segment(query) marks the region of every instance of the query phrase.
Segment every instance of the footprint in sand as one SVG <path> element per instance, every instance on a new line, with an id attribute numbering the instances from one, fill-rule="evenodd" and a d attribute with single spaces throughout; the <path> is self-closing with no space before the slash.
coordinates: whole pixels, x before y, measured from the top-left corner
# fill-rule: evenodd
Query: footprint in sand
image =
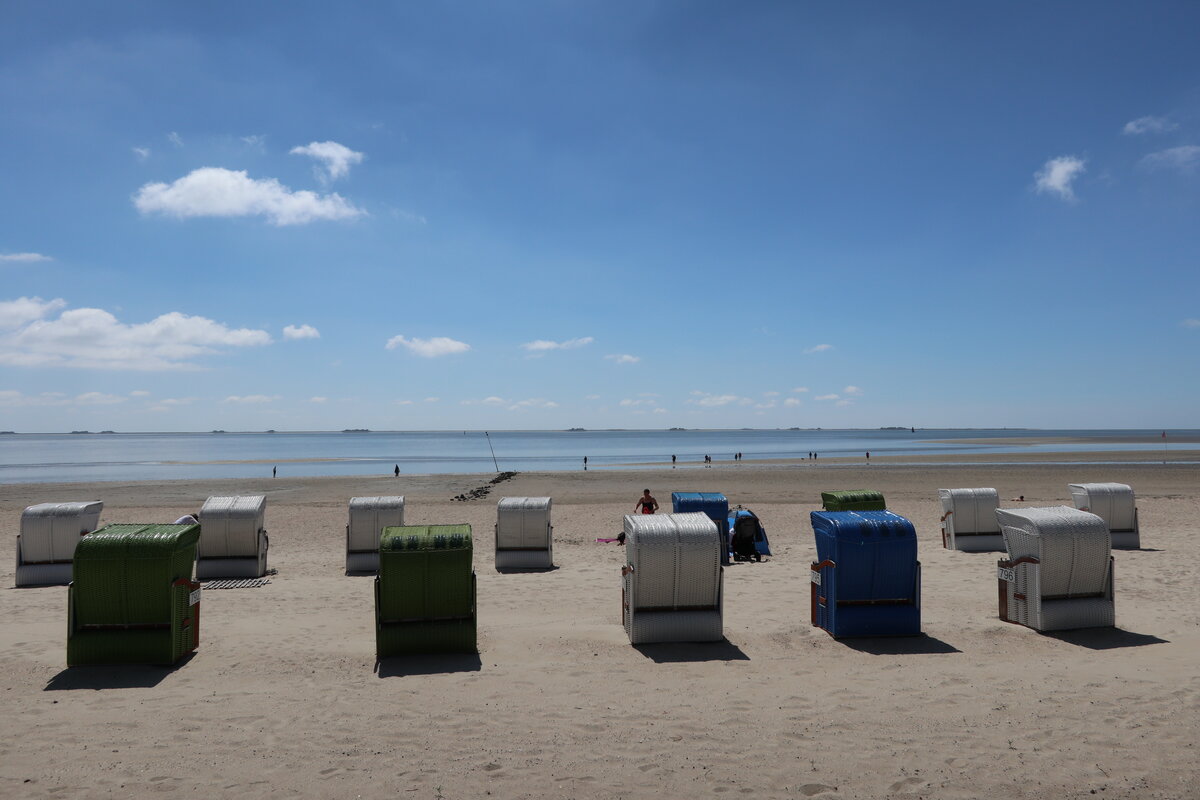
<path id="1" fill-rule="evenodd" d="M 893 793 L 908 792 L 914 791 L 916 788 L 927 785 L 925 781 L 916 777 L 909 777 L 896 782 L 889 787 L 889 791 Z"/>
<path id="2" fill-rule="evenodd" d="M 799 792 L 806 797 L 811 797 L 826 793 L 837 793 L 837 787 L 819 783 L 810 783 L 799 786 Z"/>

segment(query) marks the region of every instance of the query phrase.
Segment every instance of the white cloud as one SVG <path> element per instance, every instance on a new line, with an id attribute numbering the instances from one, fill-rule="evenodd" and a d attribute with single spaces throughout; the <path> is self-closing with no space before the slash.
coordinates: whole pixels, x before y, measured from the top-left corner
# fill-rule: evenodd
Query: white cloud
<path id="1" fill-rule="evenodd" d="M 840 396 L 837 394 L 826 394 L 817 396 L 813 399 L 820 401 L 834 400 L 838 400 Z"/>
<path id="2" fill-rule="evenodd" d="M 841 399 L 834 404 L 838 407 L 843 407 L 853 405 L 853 401 L 848 399 Z"/>
<path id="3" fill-rule="evenodd" d="M 809 391 L 808 387 L 796 387 L 791 390 L 792 392 L 797 393 L 806 393 Z"/>
<path id="4" fill-rule="evenodd" d="M 784 406 L 789 407 L 793 407 L 800 406 L 802 402 L 799 398 L 789 397 L 784 400 Z"/>
<path id="5" fill-rule="evenodd" d="M 155 371 L 198 368 L 191 362 L 197 357 L 217 353 L 219 347 L 261 346 L 271 343 L 271 337 L 264 330 L 232 329 L 206 318 L 174 312 L 162 315 L 146 323 L 125 324 L 103 309 L 82 308 L 63 311 L 56 320 L 49 316 L 67 305 L 64 300 L 43 301 L 39 298 L 20 298 L 0 303 L 0 364 L 12 366 L 42 366 Z"/>
<path id="6" fill-rule="evenodd" d="M 778 397 L 781 393 L 777 391 L 766 391 L 763 396 L 770 397 Z"/>
<path id="7" fill-rule="evenodd" d="M 430 403 L 436 403 L 440 401 L 440 397 L 426 397 L 423 402 Z"/>
<path id="8" fill-rule="evenodd" d="M 659 407 L 657 407 L 652 410 L 652 413 L 657 414 L 662 414 L 669 413 L 667 409 Z"/>
<path id="9" fill-rule="evenodd" d="M 1168 149 L 1147 155 L 1140 161 L 1143 165 L 1152 168 L 1172 169 L 1187 173 L 1193 172 L 1200 163 L 1200 146 L 1194 145 L 1187 145 Z"/>
<path id="10" fill-rule="evenodd" d="M 173 131 L 168 133 L 166 138 L 173 144 L 178 147 L 183 147 L 184 143 L 182 137 L 177 132 Z"/>
<path id="11" fill-rule="evenodd" d="M 270 396 L 259 394 L 254 395 L 238 396 L 229 396 L 222 402 L 236 404 L 264 404 L 274 402 L 281 399 L 279 395 Z"/>
<path id="12" fill-rule="evenodd" d="M 1164 117 L 1145 116 L 1126 123 L 1122 132 L 1126 135 L 1137 135 L 1149 133 L 1160 133 L 1173 131 L 1179 128 L 1178 124 L 1170 121 Z"/>
<path id="13" fill-rule="evenodd" d="M 1035 175 L 1037 193 L 1048 193 L 1067 201 L 1073 201 L 1075 196 L 1072 186 L 1073 181 L 1085 172 L 1085 160 L 1074 156 L 1061 156 L 1048 160 L 1045 164 Z"/>
<path id="14" fill-rule="evenodd" d="M 151 392 L 144 390 L 134 390 L 128 393 L 132 397 L 141 397 L 150 396 Z"/>
<path id="15" fill-rule="evenodd" d="M 126 402 L 125 397 L 97 392 L 87 392 L 74 397 L 70 397 L 60 392 L 47 392 L 36 395 L 26 395 L 16 390 L 0 390 L 0 407 L 53 407 L 111 405 Z"/>
<path id="16" fill-rule="evenodd" d="M 482 404 L 489 405 L 503 405 L 507 402 L 502 398 L 495 396 L 489 396 L 480 401 Z"/>
<path id="17" fill-rule="evenodd" d="M 251 135 L 239 137 L 242 142 L 252 148 L 261 150 L 264 146 L 267 138 L 265 134 L 261 135 Z"/>
<path id="18" fill-rule="evenodd" d="M 328 397 L 320 396 L 315 396 L 310 398 L 309 402 L 316 404 L 323 404 L 328 402 Z"/>
<path id="19" fill-rule="evenodd" d="M 472 347 L 465 343 L 445 337 L 436 337 L 428 339 L 413 338 L 409 339 L 402 335 L 397 335 L 388 340 L 386 344 L 386 349 L 391 350 L 403 347 L 412 353 L 421 357 L 432 358 L 469 351 Z"/>
<path id="20" fill-rule="evenodd" d="M 520 347 L 528 351 L 539 354 L 554 350 L 574 349 L 588 345 L 594 341 L 593 337 L 588 336 L 579 338 L 566 340 L 562 342 L 558 342 L 546 340 L 537 340 L 521 344 Z"/>
<path id="21" fill-rule="evenodd" d="M 39 253 L 27 252 L 22 253 L 0 254 L 0 262 L 11 262 L 32 263 L 52 261 L 51 257 Z"/>
<path id="22" fill-rule="evenodd" d="M 847 395 L 858 396 L 862 395 L 863 391 L 859 386 L 849 385 L 843 388 L 843 393 Z"/>
<path id="23" fill-rule="evenodd" d="M 643 397 L 637 398 L 628 398 L 622 399 L 618 404 L 623 407 L 652 406 L 658 405 L 654 399 Z"/>
<path id="24" fill-rule="evenodd" d="M 354 151 L 337 142 L 327 141 L 325 142 L 313 142 L 305 146 L 296 146 L 291 150 L 290 154 L 310 156 L 319 162 L 319 166 L 314 168 L 314 172 L 321 181 L 332 181 L 346 176 L 351 166 L 362 162 L 364 157 L 363 153 Z"/>
<path id="25" fill-rule="evenodd" d="M 731 394 L 719 395 L 713 395 L 702 391 L 694 390 L 690 393 L 694 399 L 690 399 L 686 402 L 706 407 L 715 407 L 724 406 L 732 404 L 745 405 L 753 404 L 755 401 L 750 398 L 743 397 Z"/>
<path id="26" fill-rule="evenodd" d="M 159 405 L 170 407 L 176 407 L 190 405 L 192 404 L 193 400 L 192 398 L 164 398 Z"/>
<path id="27" fill-rule="evenodd" d="M 246 172 L 214 167 L 202 167 L 171 183 L 149 183 L 142 186 L 133 198 L 135 206 L 143 214 L 160 213 L 180 218 L 265 216 L 273 225 L 282 226 L 304 224 L 319 220 L 334 220 L 355 218 L 365 213 L 336 193 L 322 195 L 306 190 L 294 192 L 274 179 L 251 179 Z"/>
<path id="28" fill-rule="evenodd" d="M 820 344 L 803 349 L 803 354 L 810 354 L 828 351 L 834 349 L 834 346 L 830 344 Z"/>
<path id="29" fill-rule="evenodd" d="M 603 357 L 606 359 L 615 361 L 618 364 L 631 364 L 638 363 L 641 359 L 639 357 L 628 354 L 610 354 Z"/>
<path id="30" fill-rule="evenodd" d="M 67 306 L 66 300 L 58 299 L 44 301 L 39 297 L 22 297 L 11 301 L 0 301 L 0 331 L 16 329 L 27 323 L 40 319 L 51 313 Z"/>
<path id="31" fill-rule="evenodd" d="M 284 338 L 289 340 L 310 339 L 320 338 L 319 330 L 307 324 L 303 324 L 299 326 L 288 325 L 284 327 L 283 332 Z"/>
<path id="32" fill-rule="evenodd" d="M 1193 328 L 1200 328 L 1200 319 L 1191 318 L 1185 319 L 1182 323 L 1184 327 Z"/>
<path id="33" fill-rule="evenodd" d="M 515 402 L 509 406 L 509 410 L 515 411 L 529 409 L 551 409 L 559 407 L 557 403 L 543 398 L 533 398 Z"/>
<path id="34" fill-rule="evenodd" d="M 405 399 L 403 400 L 397 400 L 396 403 L 398 405 L 413 405 L 414 401 L 410 399 Z"/>
<path id="35" fill-rule="evenodd" d="M 140 162 L 145 162 L 151 154 L 151 150 L 149 148 L 141 147 L 131 147 L 132 151 Z"/>
<path id="36" fill-rule="evenodd" d="M 126 401 L 125 397 L 97 392 L 87 392 L 76 397 L 75 402 L 79 405 L 109 405 L 121 403 Z"/>

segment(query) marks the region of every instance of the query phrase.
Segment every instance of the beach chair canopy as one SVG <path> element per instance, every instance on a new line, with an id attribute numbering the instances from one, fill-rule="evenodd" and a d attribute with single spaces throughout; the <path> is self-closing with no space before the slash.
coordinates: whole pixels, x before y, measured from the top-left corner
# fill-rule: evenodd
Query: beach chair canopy
<path id="1" fill-rule="evenodd" d="M 625 515 L 624 530 L 626 537 L 626 555 L 636 580 L 636 596 L 633 601 L 639 609 L 668 609 L 715 606 L 719 602 L 722 540 L 715 523 L 703 513 L 693 513 L 660 515 Z"/>
<path id="2" fill-rule="evenodd" d="M 347 540 L 348 552 L 373 552 L 379 549 L 382 530 L 387 527 L 402 526 L 404 522 L 404 496 L 377 496 L 375 497 L 353 497 L 349 503 L 349 516 Z"/>
<path id="3" fill-rule="evenodd" d="M 698 512 L 703 513 L 715 521 L 727 519 L 729 511 L 729 504 L 725 494 L 717 492 L 672 492 L 672 511 L 677 514 Z"/>
<path id="4" fill-rule="evenodd" d="M 202 530 L 199 546 L 199 558 L 257 557 L 260 550 L 260 531 L 264 530 L 264 522 L 266 501 L 265 496 L 210 496 L 202 506 L 200 521 Z"/>
<path id="5" fill-rule="evenodd" d="M 995 512 L 999 505 L 998 491 L 993 488 L 960 488 L 958 489 L 939 489 L 938 492 L 946 524 L 956 535 L 975 534 L 1000 534 L 1000 528 Z"/>
<path id="6" fill-rule="evenodd" d="M 1064 506 L 1046 508 L 998 509 L 996 513 L 1011 562 L 1028 557 L 1040 561 L 1040 593 L 1042 597 L 1069 597 L 1101 594 L 1107 591 L 1111 550 L 1109 529 L 1103 520 L 1095 514 Z"/>
<path id="7" fill-rule="evenodd" d="M 830 491 L 821 493 L 823 507 L 825 511 L 869 511 L 876 510 L 881 511 L 886 509 L 886 504 L 883 494 L 877 491 L 859 489 L 853 490 Z"/>
<path id="8" fill-rule="evenodd" d="M 865 511 L 861 512 L 810 512 L 810 518 L 814 531 L 819 562 L 832 561 L 837 565 L 838 602 L 874 601 L 912 597 L 918 566 L 916 533 L 911 521 L 889 511 Z"/>
<path id="9" fill-rule="evenodd" d="M 81 502 L 43 503 L 27 507 L 22 514 L 20 526 L 20 550 L 18 557 L 21 563 L 40 563 L 71 562 L 81 535 L 96 529 L 103 506 L 102 501 L 85 501 Z"/>
<path id="10" fill-rule="evenodd" d="M 501 549 L 516 549 L 521 550 L 548 549 L 551 544 L 551 517 L 552 499 L 548 497 L 506 497 L 499 500 L 497 507 L 496 548 Z"/>
<path id="11" fill-rule="evenodd" d="M 1096 515 L 1105 521 L 1111 531 L 1121 531 L 1134 530 L 1136 526 L 1136 506 L 1134 492 L 1129 485 L 1118 483 L 1083 483 L 1068 485 L 1076 508 Z"/>
<path id="12" fill-rule="evenodd" d="M 444 652 L 474 652 L 476 648 L 475 576 L 472 570 L 472 533 L 470 525 L 389 526 L 383 530 L 380 545 L 379 570 L 375 583 L 376 609 L 376 657 L 406 654 Z"/>

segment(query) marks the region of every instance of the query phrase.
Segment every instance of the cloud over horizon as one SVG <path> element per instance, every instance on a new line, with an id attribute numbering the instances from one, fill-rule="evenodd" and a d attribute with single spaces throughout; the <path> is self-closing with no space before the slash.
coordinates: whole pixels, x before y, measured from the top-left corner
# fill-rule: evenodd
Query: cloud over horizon
<path id="1" fill-rule="evenodd" d="M 289 153 L 295 155 L 306 155 L 318 161 L 318 165 L 314 167 L 314 171 L 319 180 L 325 183 L 347 176 L 351 166 L 363 162 L 364 155 L 336 142 L 326 141 L 324 142 L 312 142 L 305 146 L 295 146 Z"/>
<path id="2" fill-rule="evenodd" d="M 1149 133 L 1160 133 L 1174 131 L 1180 126 L 1164 117 L 1150 116 L 1145 116 L 1126 123 L 1122 130 L 1123 135 L 1139 135 Z"/>
<path id="3" fill-rule="evenodd" d="M 1035 175 L 1035 184 L 1037 192 L 1054 195 L 1065 201 L 1074 201 L 1076 197 L 1072 185 L 1075 180 L 1086 171 L 1086 160 L 1072 155 L 1068 155 L 1049 159 Z"/>
<path id="4" fill-rule="evenodd" d="M 414 338 L 410 339 L 402 335 L 397 335 L 388 340 L 385 347 L 390 351 L 402 347 L 416 355 L 427 358 L 432 358 L 465 352 L 471 349 L 470 345 L 447 337 L 436 337 L 429 339 Z"/>
<path id="5" fill-rule="evenodd" d="M 1171 169 L 1186 173 L 1194 171 L 1200 164 L 1200 146 L 1194 145 L 1186 145 L 1167 149 L 1146 155 L 1140 162 L 1144 166 L 1154 169 Z"/>
<path id="6" fill-rule="evenodd" d="M 320 338 L 320 333 L 316 328 L 306 324 L 298 326 L 290 325 L 284 327 L 283 332 L 284 338 L 289 340 L 312 339 Z"/>
<path id="7" fill-rule="evenodd" d="M 543 354 L 550 351 L 557 350 L 574 349 L 585 346 L 594 342 L 594 338 L 589 336 L 557 342 L 549 340 L 537 340 L 521 344 L 520 347 L 535 354 Z"/>
<path id="8" fill-rule="evenodd" d="M 31 252 L 22 252 L 20 253 L 0 254 L 0 262 L 34 263 L 52 261 L 51 257 L 39 253 Z"/>

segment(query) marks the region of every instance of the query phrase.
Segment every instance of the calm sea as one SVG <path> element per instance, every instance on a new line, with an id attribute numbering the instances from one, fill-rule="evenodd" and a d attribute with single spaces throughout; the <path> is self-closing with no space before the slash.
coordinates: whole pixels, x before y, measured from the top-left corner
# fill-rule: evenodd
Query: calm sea
<path id="1" fill-rule="evenodd" d="M 282 476 L 335 476 L 391 473 L 396 465 L 406 474 L 579 470 L 586 455 L 590 468 L 668 463 L 674 453 L 681 465 L 700 464 L 706 454 L 718 462 L 731 460 L 735 451 L 747 458 L 805 458 L 809 451 L 826 458 L 861 454 L 888 455 L 1067 452 L 1190 449 L 1196 446 L 1171 442 L 1172 436 L 1195 436 L 1198 431 L 1168 431 L 1165 442 L 1158 439 L 1161 431 L 1023 430 L 904 430 L 705 430 L 659 431 L 499 431 L 409 432 L 0 434 L 0 483 L 67 482 L 228 478 L 265 476 L 276 466 Z M 982 444 L 965 440 L 1119 436 L 1153 436 L 1155 444 Z"/>

